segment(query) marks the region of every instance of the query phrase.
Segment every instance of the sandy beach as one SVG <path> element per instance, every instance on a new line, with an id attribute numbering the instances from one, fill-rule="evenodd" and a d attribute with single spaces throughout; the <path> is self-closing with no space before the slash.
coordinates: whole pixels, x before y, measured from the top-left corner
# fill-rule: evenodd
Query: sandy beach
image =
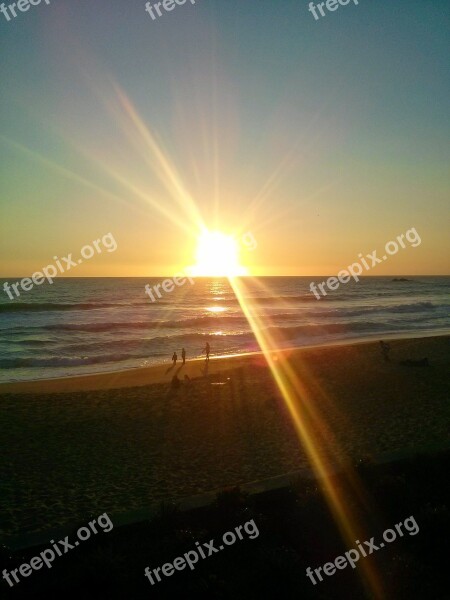
<path id="1" fill-rule="evenodd" d="M 167 366 L 55 380 L 0 385 L 0 442 L 3 454 L 0 469 L 0 532 L 2 537 L 47 530 L 77 523 L 91 515 L 135 510 L 161 500 L 172 500 L 226 486 L 271 477 L 308 466 L 284 403 L 261 354 L 211 360 L 206 374 L 203 361 L 192 361 L 169 371 Z M 391 340 L 391 362 L 384 362 L 377 342 L 279 351 L 277 360 L 289 362 L 313 397 L 316 410 L 336 438 L 339 458 L 360 459 L 403 450 L 415 451 L 449 444 L 449 337 Z M 181 381 L 187 373 L 192 381 L 172 392 L 169 381 L 177 370 Z M 402 366 L 399 361 L 428 357 L 430 367 Z"/>

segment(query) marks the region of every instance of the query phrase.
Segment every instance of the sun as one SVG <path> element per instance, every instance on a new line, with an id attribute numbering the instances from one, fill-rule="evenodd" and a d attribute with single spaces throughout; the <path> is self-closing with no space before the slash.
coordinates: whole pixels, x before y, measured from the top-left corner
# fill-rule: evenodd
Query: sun
<path id="1" fill-rule="evenodd" d="M 196 257 L 197 262 L 191 269 L 192 276 L 231 277 L 247 275 L 247 269 L 239 264 L 239 249 L 235 238 L 218 231 L 204 231 L 199 237 L 197 246 Z"/>

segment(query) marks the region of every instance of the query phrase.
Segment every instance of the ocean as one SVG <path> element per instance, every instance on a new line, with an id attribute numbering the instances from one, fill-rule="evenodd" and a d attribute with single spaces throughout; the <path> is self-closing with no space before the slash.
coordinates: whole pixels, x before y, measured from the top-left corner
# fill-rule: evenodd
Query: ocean
<path id="1" fill-rule="evenodd" d="M 188 359 L 201 356 L 207 340 L 211 347 L 211 356 L 237 354 L 259 350 L 258 344 L 227 279 L 196 279 L 194 286 L 187 283 L 153 303 L 144 293 L 144 286 L 161 283 L 162 278 L 59 278 L 51 285 L 46 283 L 10 301 L 4 292 L 0 300 L 0 381 L 5 382 L 41 379 L 136 368 L 170 361 L 174 350 L 181 356 L 181 348 L 185 347 Z M 416 334 L 420 336 L 450 332 L 450 277 L 411 277 L 398 281 L 391 277 L 368 277 L 342 285 L 337 290 L 318 300 L 309 290 L 310 281 L 321 282 L 325 277 L 266 277 L 241 279 L 247 302 L 276 340 L 279 347 L 318 345 L 340 341 L 401 336 Z"/>

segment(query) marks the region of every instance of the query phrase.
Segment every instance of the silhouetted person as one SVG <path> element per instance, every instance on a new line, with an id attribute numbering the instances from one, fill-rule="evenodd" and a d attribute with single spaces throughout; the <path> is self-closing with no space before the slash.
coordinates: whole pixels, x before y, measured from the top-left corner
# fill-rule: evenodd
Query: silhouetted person
<path id="1" fill-rule="evenodd" d="M 186 360 L 186 352 L 184 347 L 183 346 L 181 355 L 182 357 L 183 365 L 185 364 Z"/>
<path id="2" fill-rule="evenodd" d="M 172 378 L 171 384 L 171 388 L 174 390 L 178 390 L 181 384 L 181 383 L 177 375 L 175 374 Z"/>
<path id="3" fill-rule="evenodd" d="M 173 365 L 175 366 L 177 361 L 177 357 L 178 358 L 176 353 L 175 351 L 172 357 Z"/>
<path id="4" fill-rule="evenodd" d="M 209 361 L 210 350 L 210 346 L 208 342 L 206 342 L 206 345 L 204 350 L 206 354 L 206 361 Z"/>
<path id="5" fill-rule="evenodd" d="M 389 344 L 381 340 L 380 343 L 381 351 L 385 362 L 389 362 L 390 361 L 389 356 L 389 352 L 391 348 Z"/>

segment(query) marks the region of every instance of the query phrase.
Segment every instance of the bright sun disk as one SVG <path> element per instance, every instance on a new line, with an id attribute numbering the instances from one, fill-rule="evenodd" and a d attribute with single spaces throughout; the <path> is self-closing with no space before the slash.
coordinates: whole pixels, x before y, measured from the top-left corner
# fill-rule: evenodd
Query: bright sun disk
<path id="1" fill-rule="evenodd" d="M 193 276 L 226 277 L 235 277 L 247 274 L 247 269 L 239 264 L 239 250 L 236 240 L 232 237 L 217 231 L 205 231 L 199 236 L 196 255 L 197 264 L 192 267 L 191 272 Z"/>

